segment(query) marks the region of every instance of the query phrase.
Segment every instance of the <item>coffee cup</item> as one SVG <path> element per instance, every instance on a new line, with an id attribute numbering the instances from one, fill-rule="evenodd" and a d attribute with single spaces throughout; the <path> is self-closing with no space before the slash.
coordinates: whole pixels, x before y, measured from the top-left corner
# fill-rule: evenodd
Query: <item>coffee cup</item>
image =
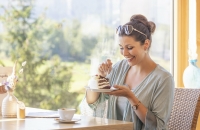
<path id="1" fill-rule="evenodd" d="M 60 119 L 64 120 L 68 120 L 71 121 L 75 113 L 76 109 L 66 108 L 62 108 L 58 109 L 58 112 Z"/>

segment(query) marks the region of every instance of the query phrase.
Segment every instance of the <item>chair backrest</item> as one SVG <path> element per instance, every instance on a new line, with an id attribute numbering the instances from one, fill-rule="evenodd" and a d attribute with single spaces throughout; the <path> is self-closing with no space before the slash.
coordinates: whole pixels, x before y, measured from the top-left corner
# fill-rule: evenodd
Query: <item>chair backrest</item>
<path id="1" fill-rule="evenodd" d="M 196 128 L 198 117 L 200 110 L 200 89 L 179 88 L 175 88 L 175 94 L 173 106 L 170 118 L 168 125 L 169 130 L 196 130 Z"/>
<path id="2" fill-rule="evenodd" d="M 12 67 L 0 67 L 0 82 L 1 82 L 7 79 L 7 78 L 12 72 Z M 7 94 L 5 92 L 4 94 L 0 94 L 0 116 L 1 114 L 1 108 L 3 99 L 5 98 Z"/>

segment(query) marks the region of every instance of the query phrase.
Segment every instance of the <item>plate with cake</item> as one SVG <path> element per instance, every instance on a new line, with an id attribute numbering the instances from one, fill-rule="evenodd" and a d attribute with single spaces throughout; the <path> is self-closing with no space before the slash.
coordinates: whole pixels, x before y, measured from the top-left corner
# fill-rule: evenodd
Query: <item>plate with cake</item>
<path id="1" fill-rule="evenodd" d="M 92 91 L 97 92 L 110 92 L 116 90 L 118 90 L 112 87 L 111 86 L 109 82 L 109 79 L 101 76 L 99 75 L 94 75 L 96 76 L 92 76 L 89 81 L 88 83 L 88 87 L 86 87 Z"/>

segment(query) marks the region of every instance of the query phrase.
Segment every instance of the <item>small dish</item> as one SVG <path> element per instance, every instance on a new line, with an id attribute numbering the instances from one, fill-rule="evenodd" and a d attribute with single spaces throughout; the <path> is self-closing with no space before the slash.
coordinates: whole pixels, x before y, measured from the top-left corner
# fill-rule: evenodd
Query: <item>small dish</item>
<path id="1" fill-rule="evenodd" d="M 95 89 L 89 88 L 91 91 L 96 92 L 109 92 L 117 90 L 117 89 L 112 88 L 110 89 Z"/>
<path id="2" fill-rule="evenodd" d="M 60 123 L 74 123 L 81 120 L 82 119 L 75 119 L 69 120 L 65 120 L 58 118 L 54 118 L 54 120 Z"/>

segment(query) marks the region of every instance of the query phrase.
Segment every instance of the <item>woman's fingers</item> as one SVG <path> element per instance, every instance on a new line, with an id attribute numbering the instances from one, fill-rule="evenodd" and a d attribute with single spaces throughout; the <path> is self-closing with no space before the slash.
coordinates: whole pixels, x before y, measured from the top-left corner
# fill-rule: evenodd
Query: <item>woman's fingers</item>
<path id="1" fill-rule="evenodd" d="M 100 75 L 104 77 L 108 74 L 109 74 L 112 68 L 112 63 L 110 59 L 107 59 L 104 63 L 100 64 L 99 68 L 98 69 Z"/>
<path id="2" fill-rule="evenodd" d="M 110 68 L 112 67 L 112 63 L 110 59 L 107 59 L 106 62 L 107 67 Z"/>
<path id="3" fill-rule="evenodd" d="M 108 66 L 112 66 L 112 63 L 110 59 L 106 59 L 108 60 L 106 61 L 108 65 Z"/>
<path id="4" fill-rule="evenodd" d="M 104 73 L 107 71 L 106 68 L 106 64 L 104 63 L 102 63 L 101 67 Z"/>
<path id="5" fill-rule="evenodd" d="M 101 65 L 99 65 L 98 71 L 99 75 L 103 76 L 102 73 L 103 75 L 103 71 Z"/>
<path id="6" fill-rule="evenodd" d="M 107 62 L 108 69 L 108 73 L 110 73 L 112 69 L 112 63 L 110 59 L 107 59 L 106 63 Z"/>
<path id="7" fill-rule="evenodd" d="M 112 86 L 117 89 L 120 89 L 120 86 L 116 85 Z"/>
<path id="8" fill-rule="evenodd" d="M 126 86 L 114 85 L 113 87 L 117 89 L 117 90 L 112 91 L 107 93 L 107 94 L 111 95 L 120 96 L 128 97 L 128 92 L 130 96 L 130 91 L 132 93 L 130 89 L 127 87 Z"/>
<path id="9" fill-rule="evenodd" d="M 106 75 L 106 71 L 105 64 L 104 63 L 100 64 L 98 71 L 99 69 L 99 75 L 103 76 L 104 78 Z"/>

